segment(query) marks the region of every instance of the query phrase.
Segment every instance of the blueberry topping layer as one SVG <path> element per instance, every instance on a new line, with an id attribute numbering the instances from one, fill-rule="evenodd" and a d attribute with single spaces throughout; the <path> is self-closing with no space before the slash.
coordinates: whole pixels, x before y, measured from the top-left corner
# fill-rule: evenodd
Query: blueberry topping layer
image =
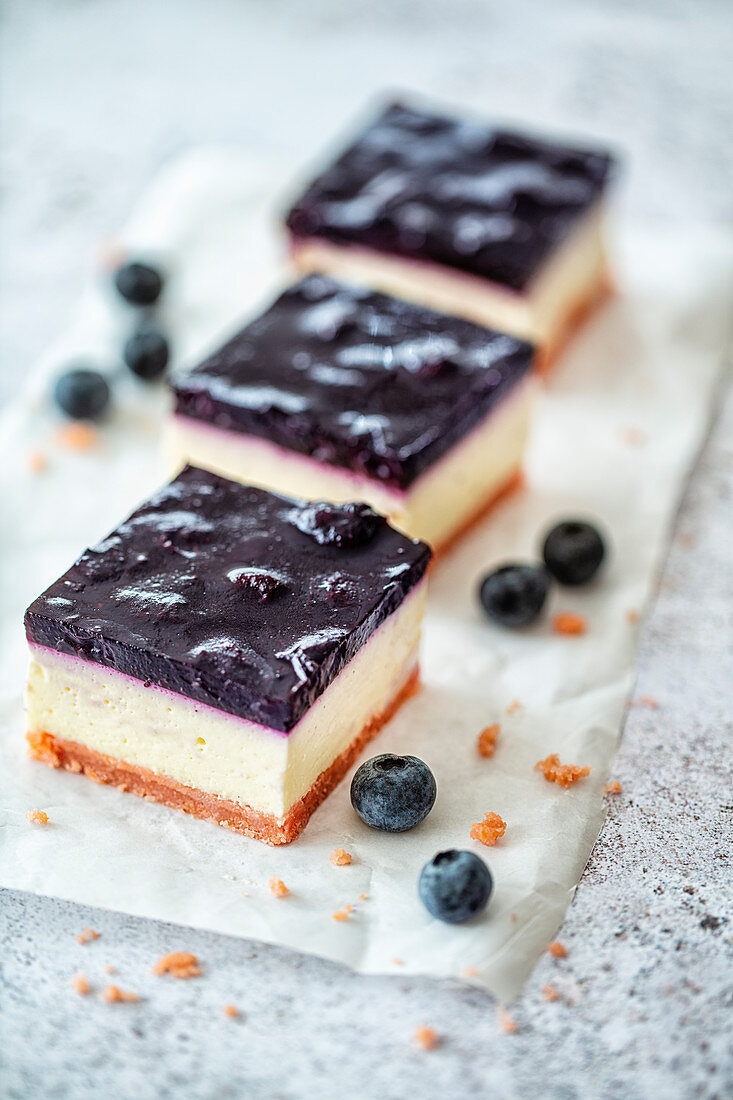
<path id="1" fill-rule="evenodd" d="M 300 530 L 310 535 L 321 545 L 330 545 L 344 547 L 363 545 L 372 540 L 383 520 L 369 505 L 361 503 L 349 503 L 337 506 L 327 502 L 315 502 L 308 507 L 296 509 L 293 522 Z"/>
<path id="2" fill-rule="evenodd" d="M 288 213 L 286 222 L 295 238 L 322 238 L 341 245 L 360 245 L 380 252 L 442 264 L 522 292 L 555 247 L 565 239 L 580 217 L 600 199 L 614 164 L 606 152 L 572 147 L 475 122 L 446 117 L 398 103 L 385 108 L 332 165 L 313 182 Z"/>
<path id="3" fill-rule="evenodd" d="M 291 287 L 265 312 L 196 369 L 174 379 L 177 413 L 229 430 L 251 434 L 328 464 L 340 466 L 403 490 L 503 400 L 530 368 L 533 348 L 523 341 L 380 294 L 341 284 L 320 276 L 310 276 Z"/>
<path id="4" fill-rule="evenodd" d="M 189 466 L 94 548 L 90 549 L 26 611 L 25 623 L 29 641 L 102 665 L 283 732 L 291 729 L 347 663 L 423 577 L 430 557 L 430 548 L 399 533 L 375 513 L 370 539 L 322 543 L 302 529 L 302 516 L 311 512 L 311 505 L 234 483 Z M 354 506 L 344 506 L 347 528 L 354 518 Z M 338 506 L 331 506 L 331 522 L 338 527 Z"/>

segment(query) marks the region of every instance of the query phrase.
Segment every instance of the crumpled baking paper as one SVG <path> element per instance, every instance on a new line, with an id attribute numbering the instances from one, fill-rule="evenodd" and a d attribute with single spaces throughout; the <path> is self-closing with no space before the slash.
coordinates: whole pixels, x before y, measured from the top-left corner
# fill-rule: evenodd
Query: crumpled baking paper
<path id="1" fill-rule="evenodd" d="M 423 688 L 381 733 L 374 751 L 412 752 L 425 759 L 437 776 L 438 801 L 424 824 L 406 835 L 382 835 L 363 826 L 350 807 L 348 778 L 326 801 L 297 842 L 279 850 L 70 774 L 51 770 L 26 757 L 21 696 L 26 662 L 21 614 L 31 599 L 167 477 L 160 459 L 159 434 L 166 394 L 120 375 L 116 409 L 93 452 L 69 452 L 54 442 L 58 422 L 47 398 L 49 378 L 73 356 L 115 362 L 123 333 L 132 322 L 100 279 L 90 287 L 68 332 L 49 352 L 0 421 L 0 480 L 2 484 L 0 627 L 0 780 L 2 784 L 2 885 L 283 945 L 340 961 L 358 970 L 458 977 L 465 971 L 504 1000 L 517 993 L 546 944 L 555 936 L 604 820 L 604 798 L 630 687 L 640 616 L 654 589 L 670 526 L 690 466 L 704 435 L 725 341 L 725 302 L 733 261 L 726 245 L 701 226 L 617 225 L 617 294 L 580 333 L 541 397 L 526 467 L 527 487 L 503 503 L 432 572 L 422 658 Z M 153 258 L 171 272 L 165 307 L 178 362 L 193 361 L 272 295 L 286 277 L 274 215 L 289 167 L 232 150 L 203 149 L 178 160 L 151 188 L 114 245 Z M 483 620 L 475 593 L 481 573 L 507 559 L 535 557 L 542 533 L 557 517 L 593 516 L 610 536 L 610 565 L 592 586 L 554 592 L 551 610 L 573 610 L 586 616 L 589 630 L 581 637 L 557 636 L 547 619 L 524 633 L 505 632 Z M 453 846 L 474 849 L 488 861 L 496 882 L 487 912 L 463 926 L 443 926 L 424 911 L 415 890 L 420 869 L 436 851 Z M 533 765 L 553 751 L 565 762 L 592 765 L 591 775 L 567 791 L 545 781 Z M 491 809 L 507 821 L 506 836 L 490 850 L 469 839 L 470 826 Z M 493 759 L 478 757 L 475 738 L 483 727 L 497 721 L 502 729 Z M 31 473 L 27 455 L 38 447 L 48 456 L 47 470 Z M 337 845 L 353 854 L 351 866 L 333 867 L 328 856 Z M 31 826 L 24 816 L 34 806 L 49 813 L 48 827 Z M 274 874 L 290 888 L 288 898 L 273 898 L 267 883 Z M 349 920 L 336 922 L 332 913 L 352 904 Z"/>

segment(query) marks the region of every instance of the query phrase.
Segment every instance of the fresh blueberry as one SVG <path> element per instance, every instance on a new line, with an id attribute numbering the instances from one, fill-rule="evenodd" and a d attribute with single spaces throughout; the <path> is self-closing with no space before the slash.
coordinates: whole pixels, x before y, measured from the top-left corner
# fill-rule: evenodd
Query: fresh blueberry
<path id="1" fill-rule="evenodd" d="M 54 399 L 59 408 L 68 416 L 74 419 L 85 419 L 94 420 L 99 419 L 105 412 L 110 402 L 110 387 L 105 377 L 94 369 L 78 368 L 67 371 L 57 379 L 54 388 Z"/>
<path id="2" fill-rule="evenodd" d="M 437 853 L 424 867 L 420 875 L 418 887 L 420 899 L 433 917 L 448 923 L 459 923 L 474 917 L 484 909 L 488 902 L 493 888 L 492 875 L 483 860 L 470 851 L 451 849 Z"/>
<path id="3" fill-rule="evenodd" d="M 544 541 L 542 554 L 547 570 L 561 583 L 567 585 L 581 585 L 591 580 L 598 570 L 605 556 L 605 547 L 603 539 L 597 529 L 589 523 L 579 520 L 569 520 L 560 523 L 550 530 Z"/>
<path id="4" fill-rule="evenodd" d="M 411 829 L 423 821 L 434 805 L 437 789 L 433 774 L 423 761 L 411 755 L 382 754 L 363 763 L 353 777 L 351 788 L 352 805 L 361 819 L 372 828 L 390 832 L 401 832 Z"/>
<path id="5" fill-rule="evenodd" d="M 160 296 L 163 286 L 163 277 L 158 270 L 147 264 L 136 262 L 129 262 L 118 269 L 115 274 L 114 281 L 117 291 L 127 301 L 135 305 L 148 306 L 156 302 Z"/>
<path id="6" fill-rule="evenodd" d="M 364 503 L 335 504 L 324 502 L 315 502 L 298 509 L 293 515 L 293 521 L 296 527 L 304 533 L 309 535 L 320 545 L 332 545 L 342 549 L 364 545 L 373 539 L 379 529 L 385 522 L 384 518 Z"/>
<path id="7" fill-rule="evenodd" d="M 156 329 L 146 328 L 136 332 L 126 341 L 123 351 L 123 359 L 131 371 L 140 378 L 146 381 L 151 381 L 159 378 L 164 372 L 167 366 L 169 358 L 169 348 L 168 343 L 164 335 Z"/>
<path id="8" fill-rule="evenodd" d="M 550 577 L 542 567 L 524 564 L 507 564 L 486 575 L 480 583 L 480 600 L 488 617 L 502 625 L 515 628 L 525 626 L 536 620 L 542 611 L 550 587 Z"/>

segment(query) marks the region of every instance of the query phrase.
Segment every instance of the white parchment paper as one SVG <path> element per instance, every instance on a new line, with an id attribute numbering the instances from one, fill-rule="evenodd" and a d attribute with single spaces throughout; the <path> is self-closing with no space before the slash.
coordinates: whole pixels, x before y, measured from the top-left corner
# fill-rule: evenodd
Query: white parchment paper
<path id="1" fill-rule="evenodd" d="M 296 843 L 279 850 L 31 761 L 26 757 L 21 697 L 26 661 L 21 614 L 31 599 L 165 478 L 157 447 L 166 395 L 121 375 L 115 412 L 92 452 L 68 453 L 53 441 L 58 424 L 47 398 L 48 380 L 71 356 L 86 354 L 114 365 L 124 328 L 131 323 L 100 279 L 89 289 L 68 332 L 48 354 L 0 420 L 1 556 L 0 629 L 0 779 L 2 783 L 1 884 L 279 944 L 339 960 L 359 970 L 457 977 L 467 968 L 500 998 L 513 997 L 559 926 L 604 819 L 603 802 L 631 681 L 638 624 L 629 619 L 648 602 L 686 475 L 704 434 L 725 340 L 725 311 L 733 265 L 730 249 L 700 226 L 619 226 L 616 265 L 619 293 L 582 332 L 541 398 L 528 460 L 526 489 L 503 504 L 433 572 L 423 651 L 423 688 L 382 732 L 376 748 L 421 755 L 435 771 L 439 792 L 435 810 L 416 831 L 388 837 L 363 827 L 348 804 L 348 779 L 333 793 Z M 174 164 L 152 187 L 116 243 L 160 261 L 171 273 L 165 306 L 178 360 L 194 359 L 231 329 L 284 279 L 273 215 L 289 169 L 228 150 L 201 150 Z M 592 587 L 554 593 L 551 610 L 576 610 L 588 618 L 584 637 L 557 637 L 548 622 L 522 634 L 505 633 L 482 619 L 475 594 L 478 577 L 496 562 L 535 554 L 540 534 L 554 518 L 579 514 L 595 517 L 611 536 L 610 566 Z M 495 894 L 484 916 L 452 928 L 430 919 L 416 897 L 418 870 L 437 850 L 453 846 L 473 848 L 486 858 L 495 874 Z M 564 762 L 592 765 L 590 777 L 566 792 L 546 782 L 532 766 L 552 751 Z M 509 823 L 505 837 L 491 850 L 469 840 L 469 828 L 492 809 Z M 478 730 L 495 721 L 502 729 L 494 759 L 481 759 L 474 748 Z M 38 446 L 49 456 L 48 469 L 30 473 L 27 454 Z M 333 867 L 328 855 L 338 845 L 352 852 L 352 866 Z M 273 899 L 266 883 L 276 874 L 292 891 L 286 899 Z M 24 815 L 34 806 L 50 814 L 47 828 L 29 825 Z M 331 914 L 351 903 L 351 919 L 336 923 Z"/>

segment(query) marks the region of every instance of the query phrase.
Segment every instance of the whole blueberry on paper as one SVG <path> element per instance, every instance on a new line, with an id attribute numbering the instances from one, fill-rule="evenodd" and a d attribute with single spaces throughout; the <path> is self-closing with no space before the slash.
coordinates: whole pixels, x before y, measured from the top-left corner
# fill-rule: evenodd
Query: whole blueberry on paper
<path id="1" fill-rule="evenodd" d="M 606 552 L 604 541 L 596 527 L 586 521 L 578 520 L 567 520 L 558 524 L 549 531 L 544 540 L 542 555 L 547 569 L 560 584 L 576 586 L 587 583 L 594 577 L 603 562 Z"/>
<path id="2" fill-rule="evenodd" d="M 437 853 L 424 867 L 419 878 L 418 888 L 420 899 L 433 917 L 447 923 L 460 923 L 474 917 L 487 906 L 493 887 L 492 875 L 482 859 L 470 851 L 452 849 Z"/>
<path id="3" fill-rule="evenodd" d="M 388 832 L 402 832 L 413 828 L 424 820 L 434 805 L 437 789 L 433 774 L 423 761 L 412 755 L 381 754 L 363 763 L 355 774 L 351 786 L 351 800 L 354 808 L 361 819 L 372 828 Z"/>

